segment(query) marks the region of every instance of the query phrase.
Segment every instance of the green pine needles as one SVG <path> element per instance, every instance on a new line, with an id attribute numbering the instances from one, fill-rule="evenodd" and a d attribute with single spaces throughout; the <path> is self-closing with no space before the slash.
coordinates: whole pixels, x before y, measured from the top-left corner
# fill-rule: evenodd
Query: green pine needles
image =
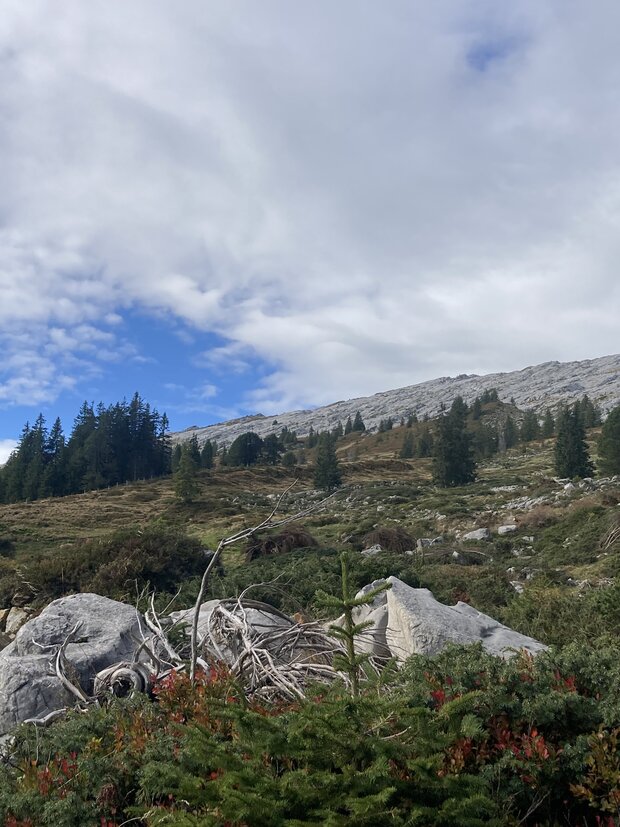
<path id="1" fill-rule="evenodd" d="M 354 617 L 355 609 L 372 604 L 376 596 L 390 588 L 390 584 L 384 583 L 357 598 L 349 586 L 349 576 L 348 555 L 344 552 L 341 556 L 342 590 L 342 597 L 334 597 L 323 592 L 318 595 L 322 603 L 327 607 L 335 609 L 341 612 L 343 619 L 342 625 L 332 624 L 329 628 L 330 634 L 344 644 L 345 654 L 334 657 L 334 666 L 348 676 L 353 697 L 360 697 L 360 676 L 363 665 L 369 662 L 370 654 L 357 653 L 355 645 L 357 639 L 374 624 L 370 621 L 356 623 Z"/>

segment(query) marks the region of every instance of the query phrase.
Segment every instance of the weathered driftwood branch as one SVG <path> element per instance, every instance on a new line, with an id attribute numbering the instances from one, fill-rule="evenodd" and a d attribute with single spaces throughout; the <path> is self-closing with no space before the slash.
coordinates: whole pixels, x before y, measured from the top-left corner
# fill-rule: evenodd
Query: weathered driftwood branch
<path id="1" fill-rule="evenodd" d="M 132 697 L 137 693 L 148 693 L 154 674 L 145 663 L 122 661 L 98 672 L 95 678 L 93 691 L 95 698 L 99 701 L 110 695 L 117 697 Z"/>
<path id="2" fill-rule="evenodd" d="M 317 623 L 297 623 L 267 604 L 246 599 L 243 595 L 239 598 L 220 601 L 210 614 L 206 631 L 199 646 L 214 653 L 229 664 L 231 673 L 241 681 L 248 695 L 266 700 L 297 700 L 304 697 L 308 683 L 330 683 L 337 679 L 348 680 L 347 676 L 332 666 L 334 655 L 344 653 L 343 647 Z M 256 618 L 256 612 L 263 613 L 265 618 L 263 625 Z M 248 610 L 253 612 L 253 619 L 248 618 Z"/>
<path id="3" fill-rule="evenodd" d="M 69 633 L 60 647 L 55 658 L 55 672 L 65 689 L 75 696 L 81 704 L 88 704 L 92 702 L 92 698 L 89 698 L 78 684 L 70 680 L 66 673 L 67 662 L 65 656 L 65 650 L 71 638 L 82 624 L 78 622 Z"/>
<path id="4" fill-rule="evenodd" d="M 299 480 L 294 480 L 282 493 L 278 498 L 274 507 L 268 517 L 259 524 L 242 530 L 230 536 L 221 539 L 204 572 L 194 609 L 191 632 L 190 679 L 194 682 L 198 655 L 198 627 L 200 610 L 205 594 L 209 576 L 219 559 L 224 548 L 229 545 L 236 543 L 252 535 L 264 530 L 285 525 L 311 513 L 319 508 L 335 496 L 336 491 L 326 497 L 319 502 L 288 517 L 275 521 L 273 519 L 284 497 L 296 484 Z"/>

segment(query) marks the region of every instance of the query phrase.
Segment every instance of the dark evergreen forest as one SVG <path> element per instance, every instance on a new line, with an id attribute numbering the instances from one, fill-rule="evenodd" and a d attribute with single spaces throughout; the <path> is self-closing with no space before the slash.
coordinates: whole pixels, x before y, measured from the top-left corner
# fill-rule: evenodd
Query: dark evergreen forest
<path id="1" fill-rule="evenodd" d="M 43 416 L 39 415 L 33 425 L 25 424 L 18 446 L 0 472 L 0 501 L 8 503 L 83 492 L 135 480 L 161 476 L 170 472 L 170 446 L 167 438 L 168 420 L 135 393 L 130 402 L 124 400 L 108 406 L 84 402 L 74 422 L 71 434 L 66 440 L 59 417 L 48 430 Z"/>

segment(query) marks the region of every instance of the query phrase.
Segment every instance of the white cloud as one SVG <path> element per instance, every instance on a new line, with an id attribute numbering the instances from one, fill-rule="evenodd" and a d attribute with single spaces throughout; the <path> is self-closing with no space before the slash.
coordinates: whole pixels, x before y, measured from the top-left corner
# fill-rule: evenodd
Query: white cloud
<path id="1" fill-rule="evenodd" d="M 374 3 L 356 0 L 292 4 L 279 0 L 225 4 L 190 0 L 173 9 L 168 3 L 137 0 L 131 4 L 62 0 L 51 17 L 47 3 L 6 0 L 0 24 L 0 56 L 4 81 L 0 90 L 0 215 L 0 337 L 7 357 L 0 378 L 0 402 L 45 401 L 107 360 L 132 356 L 119 331 L 119 315 L 126 306 L 171 316 L 227 337 L 231 343 L 211 354 L 208 363 L 248 374 L 254 357 L 276 366 L 249 394 L 246 404 L 272 410 L 351 396 L 443 374 L 516 368 L 535 361 L 592 357 L 617 350 L 620 184 L 617 32 L 620 8 L 609 0 L 594 6 L 520 0 L 507 7 L 488 0 Z"/>
<path id="2" fill-rule="evenodd" d="M 13 450 L 17 447 L 17 441 L 10 439 L 0 439 L 0 465 L 3 465 L 8 459 Z"/>

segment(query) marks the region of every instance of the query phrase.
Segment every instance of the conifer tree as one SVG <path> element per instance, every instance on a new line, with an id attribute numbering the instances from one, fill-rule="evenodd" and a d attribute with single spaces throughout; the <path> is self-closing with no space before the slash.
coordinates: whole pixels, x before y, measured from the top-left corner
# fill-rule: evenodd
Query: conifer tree
<path id="1" fill-rule="evenodd" d="M 215 452 L 213 443 L 207 439 L 202 448 L 200 454 L 200 461 L 201 467 L 208 470 L 212 468 L 214 463 L 214 458 Z"/>
<path id="2" fill-rule="evenodd" d="M 369 661 L 370 655 L 366 653 L 357 653 L 356 648 L 356 643 L 361 634 L 373 625 L 373 621 L 367 621 L 360 623 L 356 623 L 354 617 L 355 609 L 372 604 L 376 596 L 390 588 L 390 584 L 385 582 L 358 597 L 354 593 L 349 584 L 349 561 L 347 555 L 345 551 L 341 555 L 341 572 L 342 594 L 341 598 L 337 598 L 320 591 L 318 595 L 319 601 L 341 613 L 343 617 L 342 625 L 331 625 L 328 632 L 338 640 L 342 641 L 345 647 L 345 654 L 334 657 L 334 666 L 344 672 L 349 676 L 351 687 L 351 693 L 356 699 L 360 694 L 360 671 L 363 664 Z"/>
<path id="3" fill-rule="evenodd" d="M 545 439 L 550 438 L 555 432 L 555 420 L 552 413 L 550 409 L 547 408 L 544 416 L 541 431 L 541 436 Z"/>
<path id="4" fill-rule="evenodd" d="M 363 421 L 360 411 L 358 410 L 356 413 L 353 421 L 352 430 L 358 432 L 362 432 L 366 430 L 366 427 Z"/>
<path id="5" fill-rule="evenodd" d="M 347 435 L 351 433 L 353 429 L 352 421 L 350 416 L 349 416 L 346 421 L 344 428 L 344 435 Z"/>
<path id="6" fill-rule="evenodd" d="M 530 442 L 539 438 L 540 434 L 540 427 L 538 417 L 534 411 L 527 411 L 522 422 L 520 430 L 520 440 L 523 442 Z"/>
<path id="7" fill-rule="evenodd" d="M 275 434 L 271 434 L 264 438 L 262 451 L 265 462 L 269 465 L 277 465 L 282 449 L 280 442 Z"/>
<path id="8" fill-rule="evenodd" d="M 399 455 L 402 459 L 412 458 L 414 454 L 414 446 L 413 435 L 410 430 L 406 432 L 401 449 Z"/>
<path id="9" fill-rule="evenodd" d="M 452 404 L 450 411 L 441 416 L 438 421 L 433 451 L 433 480 L 442 487 L 451 487 L 465 484 L 474 481 L 476 465 L 472 455 L 471 438 L 466 428 L 466 419 L 467 407 L 461 397 L 457 397 Z"/>
<path id="10" fill-rule="evenodd" d="M 415 445 L 415 456 L 419 458 L 426 458 L 432 456 L 434 443 L 434 439 L 429 427 L 425 423 L 421 429 Z"/>
<path id="11" fill-rule="evenodd" d="M 558 416 L 557 429 L 557 436 L 555 450 L 555 468 L 557 475 L 563 478 L 584 477 L 592 476 L 593 466 L 590 459 L 585 439 L 585 430 L 579 408 L 576 404 L 571 408 L 566 407 L 561 410 Z"/>
<path id="12" fill-rule="evenodd" d="M 263 450 L 263 441 L 255 432 L 246 432 L 235 439 L 228 450 L 227 459 L 226 464 L 230 466 L 250 466 L 258 463 Z"/>
<path id="13" fill-rule="evenodd" d="M 198 466 L 194 458 L 193 453 L 187 445 L 183 445 L 181 455 L 178 467 L 174 475 L 174 489 L 176 497 L 186 503 L 191 503 L 196 497 L 199 491 L 198 481 L 197 480 Z"/>
<path id="14" fill-rule="evenodd" d="M 614 475 L 620 473 L 620 407 L 616 407 L 609 414 L 602 428 L 601 434 L 598 444 L 598 451 L 599 465 L 601 472 L 607 475 Z"/>
<path id="15" fill-rule="evenodd" d="M 317 451 L 314 479 L 314 483 L 315 487 L 329 493 L 339 487 L 342 481 L 337 455 L 336 454 L 334 441 L 329 433 L 326 433 L 321 435 Z"/>
<path id="16" fill-rule="evenodd" d="M 506 449 L 513 447 L 518 443 L 518 432 L 517 427 L 511 415 L 508 415 L 506 418 L 503 431 L 504 435 L 504 440 Z"/>

